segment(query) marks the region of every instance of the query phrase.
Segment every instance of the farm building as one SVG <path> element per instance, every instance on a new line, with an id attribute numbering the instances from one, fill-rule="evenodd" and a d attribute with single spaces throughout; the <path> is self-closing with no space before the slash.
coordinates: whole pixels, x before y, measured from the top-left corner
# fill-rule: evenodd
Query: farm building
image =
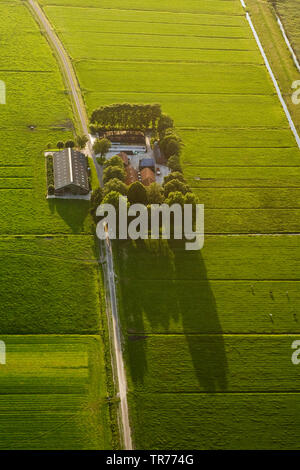
<path id="1" fill-rule="evenodd" d="M 138 180 L 138 174 L 137 170 L 135 170 L 132 166 L 128 166 L 125 168 L 126 176 L 125 182 L 128 186 L 129 185 Z"/>
<path id="2" fill-rule="evenodd" d="M 144 186 L 148 186 L 155 182 L 155 175 L 153 171 L 149 168 L 145 168 L 141 170 L 141 175 L 142 183 Z"/>
<path id="3" fill-rule="evenodd" d="M 151 158 L 144 158 L 140 161 L 140 165 L 139 166 L 141 171 L 144 168 L 149 168 L 153 170 L 154 172 L 155 168 L 155 161 Z"/>
<path id="4" fill-rule="evenodd" d="M 61 151 L 54 153 L 53 158 L 54 182 L 55 194 L 60 195 L 68 194 L 81 195 L 88 194 L 90 189 L 88 176 L 86 159 L 85 155 L 78 151 L 68 148 Z"/>

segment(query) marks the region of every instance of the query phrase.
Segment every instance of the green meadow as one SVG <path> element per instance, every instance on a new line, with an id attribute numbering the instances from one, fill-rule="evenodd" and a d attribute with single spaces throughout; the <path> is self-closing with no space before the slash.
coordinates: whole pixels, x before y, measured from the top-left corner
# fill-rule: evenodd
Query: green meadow
<path id="1" fill-rule="evenodd" d="M 299 25 L 300 17 L 299 6 L 296 0 L 275 0 L 273 3 L 283 23 L 289 39 L 291 43 L 293 48 L 297 55 L 299 60 L 300 52 L 300 40 Z"/>
<path id="2" fill-rule="evenodd" d="M 229 393 L 179 393 L 147 394 L 143 393 L 130 395 L 131 410 L 136 424 L 136 438 L 139 448 L 159 449 L 172 448 L 209 450 L 236 449 L 253 449 L 257 450 L 272 449 L 298 449 L 299 423 L 298 417 L 300 412 L 299 393 Z M 145 427 L 145 422 L 152 424 Z"/>
<path id="3" fill-rule="evenodd" d="M 71 107 L 57 64 L 50 49 L 25 5 L 20 1 L 10 4 L 0 1 L 1 52 L 0 65 L 0 78 L 6 84 L 6 105 L 0 105 L 0 134 L 2 143 L 0 153 L 0 196 L 1 206 L 4 214 L 0 226 L 0 234 L 49 233 L 89 233 L 90 221 L 87 202 L 81 202 L 47 201 L 45 196 L 47 189 L 44 150 L 49 142 L 54 148 L 58 140 L 66 140 L 71 137 L 73 129 Z M 29 126 L 35 126 L 32 131 Z"/>
<path id="4" fill-rule="evenodd" d="M 123 326 L 131 418 L 135 447 L 150 449 L 183 448 L 218 449 L 296 449 L 300 443 L 298 367 L 291 362 L 291 345 L 299 333 L 299 159 L 300 153 L 254 39 L 239 0 L 205 0 L 201 1 L 135 0 L 87 0 L 83 6 L 81 0 L 39 0 L 72 58 L 89 114 L 96 107 L 116 102 L 160 102 L 164 111 L 172 116 L 185 145 L 182 156 L 185 175 L 190 185 L 205 205 L 205 247 L 200 253 L 185 251 L 183 244 L 151 242 L 136 243 L 124 242 L 115 245 L 115 260 L 118 271 L 119 308 Z"/>
<path id="5" fill-rule="evenodd" d="M 0 412 L 0 449 L 24 449 L 29 450 L 47 449 L 51 450 L 64 449 L 96 449 L 109 447 L 111 438 L 107 422 L 109 421 L 103 358 L 103 345 L 100 336 L 44 336 L 0 336 L 6 342 L 6 364 L 0 366 Z"/>
<path id="6" fill-rule="evenodd" d="M 2 334 L 89 334 L 100 333 L 100 320 L 102 288 L 100 281 L 98 264 L 95 259 L 94 240 L 92 236 L 73 237 L 63 238 L 54 236 L 53 238 L 4 238 L 0 239 L 1 304 L 0 309 L 0 327 Z"/>
<path id="7" fill-rule="evenodd" d="M 106 333 L 102 279 L 97 260 L 98 253 L 92 233 L 88 201 L 47 200 L 46 164 L 44 152 L 49 143 L 53 149 L 59 140 L 65 141 L 75 136 L 70 101 L 53 53 L 34 20 L 24 1 L 0 1 L 1 56 L 0 61 L 0 79 L 6 84 L 6 105 L 0 105 L 0 199 L 1 211 L 0 234 L 0 322 L 1 340 L 6 342 L 6 365 L 0 365 L 0 449 L 92 449 L 111 448 L 113 442 L 110 407 L 108 403 L 109 391 L 108 379 L 109 367 L 104 361 L 105 353 L 104 338 Z"/>

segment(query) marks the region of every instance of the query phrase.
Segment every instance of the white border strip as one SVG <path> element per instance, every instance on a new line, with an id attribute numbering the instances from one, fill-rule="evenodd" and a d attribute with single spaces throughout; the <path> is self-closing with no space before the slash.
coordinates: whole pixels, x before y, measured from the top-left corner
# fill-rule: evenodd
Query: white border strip
<path id="1" fill-rule="evenodd" d="M 69 161 L 70 177 L 70 182 L 73 183 L 73 177 L 72 162 L 71 152 L 71 148 L 69 146 L 68 151 Z"/>
<path id="2" fill-rule="evenodd" d="M 300 138 L 289 111 L 287 106 L 284 100 L 280 89 L 275 77 L 268 60 L 261 43 L 253 24 L 250 15 L 246 11 L 246 16 L 258 46 L 265 63 L 274 85 L 278 96 L 287 118 L 292 131 L 296 140 L 297 144 L 300 150 Z"/>
<path id="3" fill-rule="evenodd" d="M 296 55 L 286 34 L 284 27 L 278 15 L 276 15 L 277 21 L 281 30 L 283 36 L 287 46 L 291 54 L 296 67 L 300 73 L 300 65 Z"/>
<path id="4" fill-rule="evenodd" d="M 240 1 L 242 5 L 242 7 L 246 9 L 247 8 L 245 3 L 244 0 L 240 0 Z"/>

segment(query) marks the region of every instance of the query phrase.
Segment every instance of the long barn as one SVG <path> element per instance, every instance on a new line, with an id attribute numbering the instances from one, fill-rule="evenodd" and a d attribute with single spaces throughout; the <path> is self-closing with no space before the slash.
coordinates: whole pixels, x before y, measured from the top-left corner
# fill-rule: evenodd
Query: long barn
<path id="1" fill-rule="evenodd" d="M 79 195 L 84 195 L 89 193 L 89 183 L 86 159 L 85 155 L 80 152 L 67 147 L 66 149 L 55 153 L 53 157 L 54 181 L 55 194 L 58 195 L 72 194 Z"/>

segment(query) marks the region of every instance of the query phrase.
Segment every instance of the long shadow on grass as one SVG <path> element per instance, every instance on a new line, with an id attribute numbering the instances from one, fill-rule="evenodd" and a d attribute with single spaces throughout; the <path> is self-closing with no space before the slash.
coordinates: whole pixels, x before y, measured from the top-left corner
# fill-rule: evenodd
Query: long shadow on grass
<path id="1" fill-rule="evenodd" d="M 148 368 L 147 359 L 147 334 L 151 333 L 166 334 L 184 334 L 198 385 L 197 390 L 208 391 L 227 390 L 227 364 L 221 327 L 218 317 L 216 302 L 208 279 L 205 265 L 201 252 L 191 251 L 185 251 L 183 242 L 140 241 L 136 243 L 130 242 L 118 243 L 118 260 L 123 324 L 127 330 L 128 336 L 127 350 L 129 367 L 133 383 L 142 385 Z M 171 357 L 163 359 L 163 363 L 170 363 L 170 368 L 176 366 Z M 151 367 L 153 374 L 153 363 Z"/>
<path id="2" fill-rule="evenodd" d="M 212 392 L 219 390 L 225 391 L 227 388 L 227 363 L 221 326 L 219 321 L 215 298 L 208 279 L 206 267 L 201 252 L 197 251 L 186 251 L 182 243 L 173 243 L 174 263 L 178 281 L 177 295 L 184 333 L 185 333 L 198 382 L 201 389 Z"/>
<path id="3" fill-rule="evenodd" d="M 79 200 L 53 199 L 48 199 L 49 210 L 53 213 L 57 212 L 59 215 L 71 229 L 72 233 L 79 233 L 83 232 L 85 219 L 89 216 L 89 201 Z"/>

